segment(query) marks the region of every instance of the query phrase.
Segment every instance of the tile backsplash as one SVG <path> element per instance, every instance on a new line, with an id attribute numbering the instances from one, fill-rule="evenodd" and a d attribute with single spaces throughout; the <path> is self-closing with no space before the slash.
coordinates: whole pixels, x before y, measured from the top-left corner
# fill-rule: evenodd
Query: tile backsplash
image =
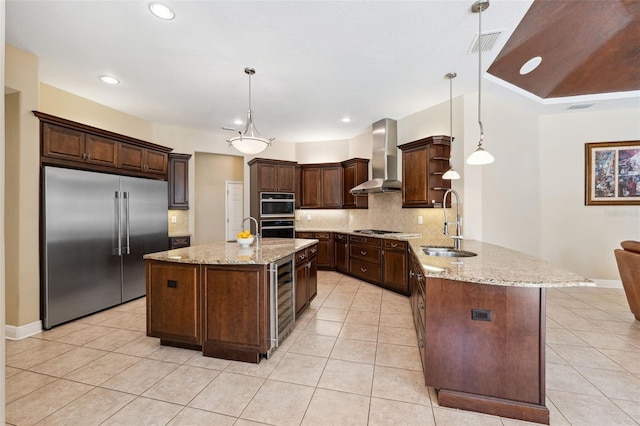
<path id="1" fill-rule="evenodd" d="M 189 235 L 189 210 L 168 210 L 168 236 L 184 236 Z M 172 217 L 176 217 L 176 221 L 174 224 L 172 221 Z"/>
<path id="2" fill-rule="evenodd" d="M 444 215 L 441 208 L 402 208 L 402 197 L 400 193 L 382 193 L 368 195 L 369 208 L 365 210 L 352 209 L 348 210 L 336 210 L 306 209 L 296 210 L 296 230 L 309 230 L 322 229 L 333 230 L 378 229 L 414 233 L 419 233 L 425 236 L 441 236 L 443 232 Z M 449 221 L 455 220 L 455 212 L 448 208 Z M 419 217 L 422 217 L 422 224 L 418 223 Z"/>

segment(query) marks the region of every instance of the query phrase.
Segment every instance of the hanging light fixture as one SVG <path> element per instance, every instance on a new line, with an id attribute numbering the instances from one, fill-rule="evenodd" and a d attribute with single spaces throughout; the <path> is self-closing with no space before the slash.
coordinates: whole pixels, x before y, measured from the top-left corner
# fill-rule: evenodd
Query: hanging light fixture
<path id="1" fill-rule="evenodd" d="M 486 10 L 489 6 L 489 1 L 478 0 L 471 7 L 472 12 L 478 13 L 479 17 L 478 46 L 478 122 L 480 130 L 480 138 L 476 149 L 467 159 L 467 163 L 471 165 L 480 165 L 489 164 L 494 162 L 494 157 L 487 151 L 483 147 L 484 138 L 483 131 L 483 126 L 481 118 L 481 90 L 482 70 L 481 66 L 482 38 L 482 24 L 481 17 L 482 11 Z"/>
<path id="2" fill-rule="evenodd" d="M 255 127 L 252 120 L 251 105 L 251 76 L 255 73 L 255 69 L 248 67 L 243 70 L 249 77 L 249 108 L 245 128 L 243 132 L 239 132 L 239 136 L 227 140 L 228 144 L 244 154 L 251 155 L 258 154 L 271 145 L 271 142 L 276 138 L 265 138 L 261 136 Z"/>
<path id="3" fill-rule="evenodd" d="M 457 73 L 446 73 L 445 78 L 449 80 L 450 84 L 450 100 L 449 104 L 450 108 L 450 143 L 452 143 L 454 139 L 452 133 L 452 82 L 453 78 L 457 77 Z M 455 170 L 452 163 L 452 151 L 450 146 L 449 164 L 449 168 L 442 177 L 442 179 L 449 180 L 460 179 L 460 175 Z"/>

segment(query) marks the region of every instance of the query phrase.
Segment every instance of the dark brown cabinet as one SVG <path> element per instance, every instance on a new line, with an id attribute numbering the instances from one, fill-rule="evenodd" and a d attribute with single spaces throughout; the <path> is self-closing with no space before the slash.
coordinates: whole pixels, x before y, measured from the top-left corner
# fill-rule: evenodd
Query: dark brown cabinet
<path id="1" fill-rule="evenodd" d="M 354 276 L 376 284 L 380 284 L 382 275 L 381 260 L 381 238 L 350 235 L 349 238 L 349 273 Z"/>
<path id="2" fill-rule="evenodd" d="M 189 168 L 188 166 L 191 155 L 189 154 L 170 153 L 168 157 L 168 185 L 169 183 L 168 194 L 169 198 L 168 203 L 168 208 L 178 210 L 189 210 L 188 172 Z"/>
<path id="3" fill-rule="evenodd" d="M 334 233 L 334 266 L 337 271 L 345 273 L 349 273 L 349 259 L 348 238 L 348 234 L 338 233 Z"/>
<path id="4" fill-rule="evenodd" d="M 172 342 L 195 347 L 202 346 L 202 316 L 200 294 L 199 265 L 187 265 L 169 264 L 162 262 L 147 261 L 146 267 L 147 284 L 147 335 L 160 338 L 162 343 Z"/>
<path id="5" fill-rule="evenodd" d="M 269 347 L 269 291 L 267 267 L 263 265 L 208 265 L 202 267 L 204 324 L 203 337 L 203 355 L 257 363 L 261 353 L 266 353 Z"/>
<path id="6" fill-rule="evenodd" d="M 343 191 L 342 176 L 342 165 L 339 163 L 325 163 L 321 164 L 307 164 L 301 165 L 301 195 L 300 208 L 342 208 Z"/>
<path id="7" fill-rule="evenodd" d="M 317 260 L 318 246 L 316 244 L 299 251 L 295 255 L 295 308 L 296 316 L 299 316 L 310 304 L 317 294 Z"/>
<path id="8" fill-rule="evenodd" d="M 433 136 L 398 146 L 402 151 L 402 207 L 442 207 L 443 197 L 446 190 L 451 188 L 451 180 L 442 180 L 442 176 L 448 169 L 450 150 L 450 136 Z"/>
<path id="9" fill-rule="evenodd" d="M 251 188 L 259 192 L 289 192 L 293 193 L 295 190 L 295 162 L 255 158 L 248 163 L 250 167 L 250 180 Z"/>
<path id="10" fill-rule="evenodd" d="M 383 239 L 382 244 L 382 259 L 383 263 L 382 272 L 382 285 L 397 292 L 407 295 L 409 294 L 408 277 L 408 266 L 407 243 L 406 241 Z"/>
<path id="11" fill-rule="evenodd" d="M 40 119 L 41 165 L 57 165 L 79 169 L 146 177 L 167 180 L 168 164 L 168 154 L 172 149 L 151 143 L 71 121 L 39 112 L 33 112 Z"/>
<path id="12" fill-rule="evenodd" d="M 368 208 L 368 196 L 354 196 L 350 193 L 350 189 L 368 180 L 368 167 L 369 159 L 354 158 L 341 163 L 343 168 L 343 208 L 353 208 L 364 209 Z"/>

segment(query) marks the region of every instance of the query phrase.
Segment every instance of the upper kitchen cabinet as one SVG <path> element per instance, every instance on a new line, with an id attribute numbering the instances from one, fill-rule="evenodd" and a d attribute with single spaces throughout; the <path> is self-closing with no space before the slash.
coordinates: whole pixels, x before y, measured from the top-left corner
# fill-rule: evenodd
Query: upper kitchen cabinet
<path id="1" fill-rule="evenodd" d="M 170 209 L 181 210 L 189 210 L 188 181 L 188 166 L 191 155 L 187 154 L 170 153 L 168 157 L 169 165 L 168 172 L 169 188 L 168 195 L 169 193 L 168 208 Z"/>
<path id="2" fill-rule="evenodd" d="M 173 149 L 144 141 L 39 112 L 33 111 L 40 121 L 41 157 L 41 165 L 56 165 L 80 169 L 153 178 L 167 180 L 168 154 Z"/>
<path id="3" fill-rule="evenodd" d="M 369 159 L 355 158 L 341 163 L 343 168 L 343 208 L 358 208 L 364 209 L 368 208 L 368 196 L 354 196 L 350 193 L 350 189 L 368 180 L 368 167 Z"/>
<path id="4" fill-rule="evenodd" d="M 296 162 L 264 159 L 260 158 L 255 158 L 248 163 L 250 167 L 250 181 L 251 189 L 260 192 L 286 192 L 293 193 L 295 190 L 295 170 Z"/>
<path id="5" fill-rule="evenodd" d="M 451 188 L 451 180 L 442 180 L 442 175 L 448 170 L 451 138 L 447 136 L 433 136 L 398 146 L 402 151 L 402 208 L 442 207 L 443 197 L 446 190 Z"/>
<path id="6" fill-rule="evenodd" d="M 301 208 L 342 208 L 343 192 L 343 171 L 341 163 L 324 163 L 320 164 L 303 164 L 301 167 Z"/>

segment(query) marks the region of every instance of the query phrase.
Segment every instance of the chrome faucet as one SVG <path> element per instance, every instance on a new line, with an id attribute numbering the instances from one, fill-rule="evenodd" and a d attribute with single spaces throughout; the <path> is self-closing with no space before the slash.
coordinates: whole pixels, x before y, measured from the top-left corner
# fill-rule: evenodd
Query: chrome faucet
<path id="1" fill-rule="evenodd" d="M 255 222 L 256 230 L 255 236 L 256 238 L 256 248 L 259 248 L 260 237 L 258 224 L 257 220 L 253 217 L 250 216 L 243 219 L 242 224 L 243 230 L 244 228 L 244 223 L 248 220 L 253 220 L 254 224 Z"/>
<path id="2" fill-rule="evenodd" d="M 462 232 L 462 219 L 460 215 L 460 201 L 458 193 L 452 189 L 448 189 L 445 193 L 443 199 L 444 223 L 444 235 L 449 235 L 449 224 L 456 224 L 456 234 L 450 237 L 454 240 L 454 248 L 460 251 L 461 247 L 461 240 L 463 239 Z M 455 195 L 456 201 L 456 222 L 447 222 L 446 199 L 448 194 L 451 194 Z"/>

